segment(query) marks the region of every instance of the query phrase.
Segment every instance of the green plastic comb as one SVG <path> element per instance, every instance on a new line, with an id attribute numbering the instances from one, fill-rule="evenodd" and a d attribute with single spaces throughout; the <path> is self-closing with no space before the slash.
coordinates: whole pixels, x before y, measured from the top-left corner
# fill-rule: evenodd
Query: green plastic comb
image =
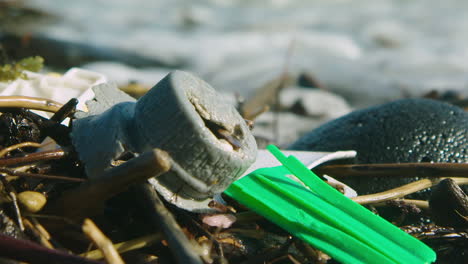
<path id="1" fill-rule="evenodd" d="M 291 233 L 330 255 L 335 259 L 343 263 L 430 263 L 436 260 L 436 253 L 423 243 L 367 209 L 346 197 L 318 177 L 293 156 L 286 157 L 277 147 L 271 145 L 267 148 L 284 166 L 258 169 L 232 184 L 225 193 Z M 293 175 L 304 184 L 293 180 L 285 175 Z"/>

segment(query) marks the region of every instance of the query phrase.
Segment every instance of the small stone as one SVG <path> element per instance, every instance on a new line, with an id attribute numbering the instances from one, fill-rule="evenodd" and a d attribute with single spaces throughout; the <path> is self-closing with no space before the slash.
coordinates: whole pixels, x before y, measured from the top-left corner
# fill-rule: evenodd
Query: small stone
<path id="1" fill-rule="evenodd" d="M 291 145 L 288 149 L 297 150 L 330 151 L 347 150 L 357 150 L 357 163 L 397 163 L 420 162 L 450 162 L 457 163 L 468 162 L 468 114 L 460 108 L 449 104 L 427 99 L 405 99 L 356 111 L 327 123 L 308 133 Z M 366 193 L 378 192 L 410 182 L 415 179 L 395 179 L 371 178 L 343 180 L 361 194 Z"/>
<path id="2" fill-rule="evenodd" d="M 41 193 L 33 191 L 25 191 L 18 194 L 17 197 L 19 204 L 26 210 L 31 213 L 35 213 L 40 211 L 45 205 L 47 201 L 46 197 Z"/>
<path id="3" fill-rule="evenodd" d="M 216 227 L 223 228 L 223 229 L 228 228 L 236 221 L 236 217 L 234 215 L 230 214 L 215 214 L 213 215 L 204 215 L 202 218 L 202 222 L 212 227 Z"/>
<path id="4" fill-rule="evenodd" d="M 288 112 L 266 112 L 259 116 L 255 121 L 252 133 L 258 138 L 266 139 L 269 143 L 273 142 L 281 146 L 288 145 L 300 136 L 310 130 L 311 127 L 316 127 L 329 119 L 314 117 L 309 117 L 298 115 Z M 278 132 L 276 129 L 274 121 L 276 118 L 278 122 Z M 264 144 L 263 147 L 267 147 Z"/>
<path id="5" fill-rule="evenodd" d="M 349 113 L 351 109 L 347 102 L 342 97 L 327 91 L 319 89 L 302 88 L 296 87 L 291 87 L 282 91 L 280 95 L 280 103 L 283 108 L 291 109 L 292 108 L 301 109 L 301 114 L 314 117 L 322 117 L 335 118 L 343 115 Z"/>
<path id="6" fill-rule="evenodd" d="M 398 48 L 404 45 L 408 40 L 407 36 L 410 35 L 398 21 L 386 20 L 376 23 L 370 23 L 364 30 L 364 39 L 367 39 L 381 47 L 388 48 Z"/>

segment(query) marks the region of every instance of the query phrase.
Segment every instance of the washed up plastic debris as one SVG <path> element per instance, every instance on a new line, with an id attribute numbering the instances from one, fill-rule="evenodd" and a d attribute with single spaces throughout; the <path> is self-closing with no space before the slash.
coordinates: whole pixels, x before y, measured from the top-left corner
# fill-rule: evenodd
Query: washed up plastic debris
<path id="1" fill-rule="evenodd" d="M 286 155 L 293 155 L 303 163 L 304 163 L 307 168 L 311 169 L 323 163 L 334 160 L 343 159 L 353 159 L 357 155 L 356 151 L 352 150 L 329 152 L 307 151 L 296 151 L 286 150 L 282 152 Z M 255 163 L 251 166 L 243 173 L 242 177 L 247 175 L 256 170 L 261 168 L 270 167 L 280 166 L 282 164 L 275 157 L 271 155 L 270 151 L 263 149 L 259 149 Z"/>
<path id="2" fill-rule="evenodd" d="M 286 155 L 292 155 L 299 159 L 308 169 L 312 169 L 319 165 L 332 160 L 349 159 L 354 159 L 357 153 L 353 150 L 330 152 L 304 151 L 290 151 L 286 150 L 282 152 Z M 257 155 L 255 162 L 245 171 L 241 178 L 261 168 L 281 166 L 281 164 L 267 149 L 259 149 Z M 324 177 L 330 185 L 341 190 L 346 197 L 352 198 L 357 196 L 356 191 L 347 185 L 325 174 Z M 285 175 L 293 179 L 298 179 L 291 175 Z"/>
<path id="3" fill-rule="evenodd" d="M 71 138 L 80 158 L 84 163 L 88 178 L 97 179 L 124 154 L 129 153 L 136 155 L 157 147 L 169 153 L 174 162 L 172 171 L 149 181 L 167 201 L 187 210 L 199 212 L 213 211 L 208 205 L 214 195 L 222 192 L 248 168 L 255 160 L 257 149 L 256 143 L 245 121 L 233 106 L 225 101 L 214 89 L 205 82 L 191 74 L 180 71 L 174 71 L 166 76 L 138 101 L 119 90 L 114 85 L 106 83 L 93 87 L 95 98 L 86 103 L 90 112 L 76 113 Z"/>
<path id="4" fill-rule="evenodd" d="M 94 94 L 90 88 L 96 85 L 106 83 L 107 79 L 103 74 L 79 68 L 72 68 L 62 75 L 54 73 L 43 74 L 29 71 L 23 71 L 26 78 L 18 78 L 13 81 L 4 82 L 0 82 L 0 96 L 25 96 L 49 99 L 64 104 L 72 98 L 77 98 L 79 103 L 76 107 L 77 110 L 87 111 L 84 102 L 93 98 Z M 47 137 L 43 142 L 43 146 L 36 151 L 52 150 L 58 147 L 51 138 Z M 47 118 L 52 117 L 52 113 L 38 110 L 31 110 L 35 113 Z M 68 118 L 61 123 L 68 124 L 69 120 Z"/>
<path id="5" fill-rule="evenodd" d="M 342 263 L 430 263 L 436 260 L 436 254 L 426 245 L 370 211 L 346 197 L 324 182 L 293 156 L 287 157 L 273 145 L 267 148 L 284 166 L 258 169 L 232 184 L 225 193 L 291 233 L 323 251 Z M 285 176 L 291 174 L 300 180 L 305 186 Z"/>
<path id="6" fill-rule="evenodd" d="M 61 103 L 65 103 L 72 98 L 78 98 L 81 102 L 76 108 L 80 110 L 87 110 L 83 107 L 86 100 L 92 99 L 93 94 L 91 94 L 89 88 L 95 85 L 107 82 L 107 78 L 103 75 L 98 73 L 78 68 L 72 68 L 62 75 L 56 74 L 43 74 L 26 71 L 25 72 L 27 79 L 17 79 L 11 82 L 0 82 L 0 96 L 9 96 L 13 95 L 45 98 L 56 101 Z"/>

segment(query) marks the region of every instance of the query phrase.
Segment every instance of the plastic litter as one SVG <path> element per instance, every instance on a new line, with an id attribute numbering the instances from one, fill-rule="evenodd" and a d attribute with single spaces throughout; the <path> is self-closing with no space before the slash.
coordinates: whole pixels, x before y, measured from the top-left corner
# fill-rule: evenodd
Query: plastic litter
<path id="1" fill-rule="evenodd" d="M 74 120 L 71 138 L 80 158 L 84 163 L 87 174 L 90 179 L 98 178 L 117 161 L 122 154 L 129 153 L 136 155 L 157 147 L 168 152 L 174 161 L 171 171 L 149 181 L 156 190 L 168 201 L 182 208 L 195 212 L 213 211 L 208 205 L 214 195 L 222 192 L 248 168 L 255 160 L 257 149 L 256 143 L 245 121 L 233 106 L 225 102 L 224 98 L 207 83 L 190 73 L 174 70 L 137 101 L 110 84 L 103 84 L 92 87 L 96 98 L 86 103 L 90 111 L 75 114 L 78 119 Z"/>
<path id="2" fill-rule="evenodd" d="M 270 145 L 267 149 L 284 165 L 275 167 L 258 169 L 232 184 L 225 192 L 227 194 L 271 221 L 282 227 L 297 237 L 302 239 L 343 263 L 430 263 L 436 260 L 436 254 L 426 245 L 370 211 L 346 197 L 323 181 L 305 166 L 294 156 L 287 157 L 274 146 Z M 285 176 L 291 173 L 298 178 L 305 186 Z"/>
<path id="3" fill-rule="evenodd" d="M 17 79 L 11 82 L 0 82 L 0 96 L 9 96 L 13 95 L 37 97 L 50 99 L 61 103 L 65 103 L 72 98 L 78 98 L 80 102 L 77 106 L 78 110 L 86 111 L 84 102 L 93 98 L 94 96 L 90 87 L 107 82 L 107 78 L 103 75 L 99 73 L 78 68 L 72 68 L 62 75 L 56 74 L 43 74 L 31 72 L 25 72 L 28 79 Z M 36 111 L 40 114 L 46 117 L 50 117 L 52 115 L 41 111 Z"/>
<path id="4" fill-rule="evenodd" d="M 293 155 L 299 159 L 307 168 L 312 169 L 317 166 L 323 163 L 334 160 L 347 159 L 354 159 L 357 153 L 353 150 L 330 152 L 304 151 L 293 151 L 287 150 L 282 152 L 286 155 Z M 263 168 L 270 167 L 281 166 L 281 164 L 268 150 L 264 149 L 259 149 L 257 153 L 257 157 L 255 161 L 244 173 L 241 177 L 243 177 L 258 169 Z M 339 187 L 343 192 L 346 197 L 352 198 L 357 196 L 357 192 L 353 189 L 347 185 L 337 180 L 330 176 L 324 175 L 324 177 L 330 185 L 335 188 Z M 293 175 L 291 178 L 298 181 Z M 220 199 L 222 197 L 215 197 Z"/>

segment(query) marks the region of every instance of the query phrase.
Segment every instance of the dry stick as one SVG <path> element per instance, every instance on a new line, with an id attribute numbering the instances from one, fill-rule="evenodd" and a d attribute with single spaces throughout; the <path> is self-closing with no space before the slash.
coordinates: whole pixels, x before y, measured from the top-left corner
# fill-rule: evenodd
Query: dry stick
<path id="1" fill-rule="evenodd" d="M 251 113 L 249 116 L 250 120 L 254 121 L 255 119 L 264 113 L 268 112 L 270 110 L 270 106 L 266 105 L 263 106 L 263 107 L 259 109 L 255 112 Z"/>
<path id="2" fill-rule="evenodd" d="M 406 199 L 401 199 L 400 201 L 407 204 L 412 204 L 418 207 L 419 208 L 427 210 L 429 209 L 429 202 L 424 200 Z"/>
<path id="3" fill-rule="evenodd" d="M 85 219 L 83 224 L 82 229 L 86 236 L 91 240 L 92 240 L 102 253 L 105 259 L 108 264 L 125 264 L 121 257 L 115 249 L 111 240 L 105 236 L 99 228 L 95 225 L 93 221 L 89 219 Z"/>
<path id="4" fill-rule="evenodd" d="M 236 220 L 237 218 L 236 223 L 247 223 L 264 219 L 264 217 L 253 211 L 243 211 L 245 212 L 240 212 L 235 214 Z"/>
<path id="5" fill-rule="evenodd" d="M 138 192 L 142 194 L 144 198 L 145 208 L 151 215 L 152 221 L 158 224 L 164 233 L 174 257 L 179 264 L 201 264 L 202 262 L 199 256 L 190 241 L 185 235 L 173 216 L 165 206 L 152 186 L 148 183 L 145 183 L 138 186 Z"/>
<path id="6" fill-rule="evenodd" d="M 275 102 L 276 91 L 280 85 L 280 83 L 287 84 L 292 83 L 293 79 L 291 76 L 284 76 L 283 74 L 275 79 L 270 81 L 258 89 L 256 91 L 254 95 L 246 100 L 241 109 L 242 115 L 245 119 L 252 120 L 261 113 L 265 107 L 270 105 Z"/>
<path id="7" fill-rule="evenodd" d="M 23 157 L 5 158 L 0 158 L 0 166 L 9 166 L 19 164 L 29 163 L 32 162 L 50 160 L 54 160 L 63 158 L 68 155 L 68 152 L 62 149 L 57 149 L 59 150 L 46 151 L 29 154 Z"/>
<path id="8" fill-rule="evenodd" d="M 165 152 L 158 149 L 154 149 L 126 162 L 119 166 L 109 169 L 99 178 L 95 180 L 88 181 L 81 186 L 65 193 L 54 202 L 46 210 L 53 214 L 59 214 L 69 218 L 78 220 L 99 212 L 102 208 L 103 203 L 108 199 L 117 194 L 127 189 L 130 185 L 142 182 L 148 178 L 158 176 L 168 171 L 171 167 L 171 157 Z"/>
<path id="9" fill-rule="evenodd" d="M 358 196 L 350 199 L 360 204 L 366 204 L 377 203 L 403 197 L 404 196 L 424 189 L 429 188 L 439 183 L 439 182 L 447 177 L 442 178 L 434 179 L 425 179 L 413 182 L 393 189 L 378 193 Z M 450 177 L 452 179 L 459 185 L 468 184 L 468 178 L 464 178 Z"/>
<path id="10" fill-rule="evenodd" d="M 38 148 L 42 146 L 40 143 L 32 142 L 23 142 L 5 148 L 0 151 L 0 158 L 4 156 L 9 152 L 10 152 L 19 148 L 28 147 L 33 147 Z"/>
<path id="11" fill-rule="evenodd" d="M 279 78 L 272 80 L 256 91 L 254 95 L 246 100 L 241 109 L 242 115 L 245 119 L 252 120 L 259 115 L 259 111 L 265 110 L 265 106 L 271 105 L 275 106 L 278 104 L 278 95 L 280 91 L 286 86 L 295 81 L 293 77 L 288 74 L 288 70 L 290 63 L 295 42 L 295 39 L 292 39 L 288 46 L 287 52 L 284 64 L 281 72 Z M 273 110 L 278 110 L 274 106 Z"/>
<path id="12" fill-rule="evenodd" d="M 224 254 L 222 247 L 218 241 L 212 233 L 202 227 L 200 223 L 199 223 L 192 217 L 186 213 L 183 213 L 184 217 L 189 219 L 198 229 L 205 237 L 207 237 L 210 243 L 210 248 L 212 248 L 214 243 L 217 248 L 219 253 L 218 258 L 219 262 L 221 263 L 225 263 Z M 204 261 L 209 263 L 213 262 L 210 252 L 211 250 L 201 256 Z M 217 229 L 216 231 L 216 235 L 218 235 L 220 230 L 221 229 Z"/>
<path id="13" fill-rule="evenodd" d="M 295 247 L 310 261 L 313 263 L 326 263 L 330 258 L 329 256 L 322 252 L 317 249 L 314 248 L 306 242 L 301 240 L 295 240 L 294 243 Z"/>
<path id="14" fill-rule="evenodd" d="M 19 208 L 19 207 L 16 194 L 14 194 L 16 193 L 11 191 L 11 192 L 8 193 L 9 197 L 11 198 L 14 210 L 18 223 L 18 225 L 21 231 L 23 231 L 25 230 L 24 225 L 22 219 L 21 211 Z"/>
<path id="15" fill-rule="evenodd" d="M 42 174 L 32 173 L 22 172 L 12 169 L 4 168 L 0 168 L 0 173 L 3 173 L 9 176 L 14 176 L 32 178 L 48 179 L 52 180 L 56 180 L 74 182 L 85 182 L 86 180 L 82 178 L 75 178 L 64 176 L 52 175 Z"/>
<path id="16" fill-rule="evenodd" d="M 411 175 L 411 177 L 441 177 L 449 175 L 456 177 L 468 177 L 468 163 L 394 163 L 390 164 L 369 164 L 335 165 L 322 166 L 314 169 L 313 171 L 318 174 L 334 175 L 332 176 L 338 178 L 353 176 L 383 176 L 402 177 L 405 175 Z"/>
<path id="17" fill-rule="evenodd" d="M 267 232 L 265 231 L 253 229 L 239 228 L 229 228 L 228 231 L 224 231 L 223 233 L 234 233 L 239 234 L 243 236 L 258 239 L 262 239 L 266 236 Z"/>
<path id="18" fill-rule="evenodd" d="M 0 257 L 3 257 L 20 261 L 37 264 L 58 264 L 62 263 L 73 264 L 104 264 L 94 260 L 90 260 L 61 251 L 47 248 L 31 241 L 16 239 L 6 235 L 0 234 Z"/>
<path id="19" fill-rule="evenodd" d="M 294 38 L 289 44 L 287 51 L 286 58 L 284 63 L 280 81 L 278 85 L 277 89 L 275 89 L 274 101 L 272 110 L 274 111 L 273 116 L 273 122 L 274 136 L 273 136 L 275 144 L 279 144 L 280 133 L 279 122 L 279 116 L 280 92 L 286 87 L 286 83 L 288 75 L 288 70 L 295 42 Z"/>
<path id="20" fill-rule="evenodd" d="M 162 240 L 163 236 L 159 233 L 154 233 L 156 234 L 151 234 L 127 241 L 115 244 L 113 246 L 117 251 L 118 253 L 122 253 L 142 248 L 146 247 L 154 243 L 154 242 Z M 102 259 L 103 257 L 101 250 L 93 250 L 81 254 L 79 255 L 90 259 L 96 259 L 94 260 Z"/>
<path id="21" fill-rule="evenodd" d="M 286 260 L 289 260 L 291 263 L 296 264 L 301 264 L 301 262 L 300 262 L 296 259 L 290 254 L 289 253 L 285 253 L 285 255 L 280 256 L 269 261 L 267 262 L 271 264 L 278 263 L 284 263 L 280 261 Z"/>
<path id="22" fill-rule="evenodd" d="M 23 222 L 27 231 L 28 229 L 34 236 L 37 241 L 43 246 L 52 249 L 54 248 L 52 244 L 50 242 L 50 236 L 41 225 L 41 229 L 38 228 L 38 226 L 27 219 L 24 219 Z"/>
<path id="23" fill-rule="evenodd" d="M 50 248 L 53 248 L 53 246 L 51 242 L 51 236 L 47 230 L 45 229 L 43 225 L 39 223 L 36 218 L 32 217 L 31 216 L 31 221 L 33 225 L 33 226 L 37 231 L 40 237 L 41 237 L 41 241 L 43 241 L 44 245 L 50 245 Z"/>
<path id="24" fill-rule="evenodd" d="M 79 102 L 78 99 L 74 98 L 72 98 L 57 111 L 50 119 L 50 120 L 60 123 L 76 111 L 76 107 Z"/>
<path id="25" fill-rule="evenodd" d="M 0 174 L 0 182 L 2 183 L 4 191 L 7 193 L 11 200 L 13 206 L 13 210 L 15 214 L 17 221 L 17 223 L 21 231 L 24 231 L 24 227 L 22 219 L 21 211 L 20 211 L 15 190 L 11 185 L 6 179 L 4 174 Z"/>
<path id="26" fill-rule="evenodd" d="M 40 110 L 50 112 L 56 112 L 64 105 L 52 100 L 41 98 L 25 96 L 0 96 L 0 107 L 5 108 L 25 108 L 29 109 Z"/>
<path id="27" fill-rule="evenodd" d="M 45 214 L 36 214 L 25 212 L 23 215 L 27 217 L 31 217 L 38 218 L 44 220 L 43 224 L 47 225 L 47 221 L 56 221 L 54 222 L 60 221 L 70 226 L 73 226 L 73 228 L 78 229 L 81 227 L 80 223 L 78 223 L 65 217 L 57 215 Z"/>

